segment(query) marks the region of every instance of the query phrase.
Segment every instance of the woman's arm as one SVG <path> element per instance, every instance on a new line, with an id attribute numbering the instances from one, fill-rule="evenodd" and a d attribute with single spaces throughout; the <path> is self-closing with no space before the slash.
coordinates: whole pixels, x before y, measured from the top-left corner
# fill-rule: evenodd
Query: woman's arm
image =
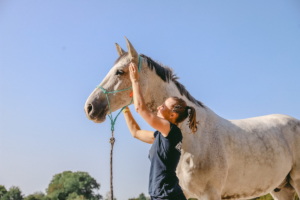
<path id="1" fill-rule="evenodd" d="M 131 113 L 128 107 L 123 110 L 123 111 L 126 122 L 131 133 L 133 137 L 138 139 L 144 142 L 151 144 L 153 144 L 154 140 L 155 140 L 154 136 L 154 132 L 152 131 L 141 130 L 139 126 L 136 122 Z"/>
<path id="2" fill-rule="evenodd" d="M 146 105 L 143 97 L 140 90 L 139 79 L 139 75 L 138 70 L 135 64 L 131 63 L 129 67 L 130 73 L 130 78 L 132 83 L 133 93 L 134 105 L 136 110 L 149 125 L 157 130 L 161 132 L 164 137 L 168 137 L 167 136 L 170 130 L 170 124 L 168 121 L 157 116 L 148 109 Z"/>

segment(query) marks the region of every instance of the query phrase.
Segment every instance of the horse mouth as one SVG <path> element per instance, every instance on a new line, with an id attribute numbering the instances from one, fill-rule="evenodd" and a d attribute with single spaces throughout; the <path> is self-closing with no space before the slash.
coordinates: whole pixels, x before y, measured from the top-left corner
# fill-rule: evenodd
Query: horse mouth
<path id="1" fill-rule="evenodd" d="M 98 116 L 93 119 L 92 120 L 96 123 L 101 123 L 105 121 L 106 120 L 106 116 L 108 113 L 107 114 L 108 108 L 107 107 L 105 108 L 100 112 Z"/>

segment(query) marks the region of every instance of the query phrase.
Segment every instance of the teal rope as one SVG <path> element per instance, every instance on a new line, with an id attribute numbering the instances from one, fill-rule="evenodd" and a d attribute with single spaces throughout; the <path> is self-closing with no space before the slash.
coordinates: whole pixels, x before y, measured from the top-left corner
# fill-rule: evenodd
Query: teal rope
<path id="1" fill-rule="evenodd" d="M 105 90 L 104 88 L 99 85 L 97 86 L 96 87 L 96 88 L 100 88 L 104 93 L 106 96 L 108 102 L 110 113 L 108 116 L 110 118 L 111 122 L 111 131 L 114 131 L 114 126 L 118 117 L 122 111 L 124 109 L 128 106 L 133 102 L 133 96 L 130 103 L 122 108 L 119 112 L 115 118 L 116 119 L 113 119 L 113 115 L 112 114 L 110 105 L 108 95 L 106 94 L 111 93 L 115 93 L 125 91 L 133 88 L 131 87 L 120 90 L 110 91 Z M 138 71 L 140 74 L 141 66 L 141 58 L 139 55 L 139 64 Z"/>

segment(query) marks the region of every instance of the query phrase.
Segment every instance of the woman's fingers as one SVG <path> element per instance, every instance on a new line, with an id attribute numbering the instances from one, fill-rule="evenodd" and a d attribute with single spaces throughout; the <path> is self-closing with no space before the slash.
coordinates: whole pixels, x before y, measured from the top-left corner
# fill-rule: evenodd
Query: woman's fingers
<path id="1" fill-rule="evenodd" d="M 132 63 L 130 63 L 129 69 L 131 72 L 135 72 L 136 70 L 136 66 Z"/>
<path id="2" fill-rule="evenodd" d="M 130 63 L 129 66 L 130 77 L 131 81 L 138 80 L 139 79 L 139 75 L 136 65 L 134 63 Z"/>

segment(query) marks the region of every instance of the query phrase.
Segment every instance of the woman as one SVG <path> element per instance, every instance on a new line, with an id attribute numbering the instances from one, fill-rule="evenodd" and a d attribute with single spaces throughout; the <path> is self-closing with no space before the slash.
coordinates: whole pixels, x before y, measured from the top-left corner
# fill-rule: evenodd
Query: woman
<path id="1" fill-rule="evenodd" d="M 180 158 L 181 152 L 182 135 L 181 130 L 177 127 L 179 123 L 185 120 L 189 115 L 189 126 L 193 133 L 197 132 L 195 108 L 187 106 L 185 101 L 177 97 L 168 98 L 162 105 L 157 108 L 158 111 L 156 115 L 147 108 L 140 90 L 138 69 L 134 63 L 130 63 L 129 69 L 133 90 L 134 105 L 136 110 L 148 124 L 158 131 L 154 131 L 156 132 L 141 130 L 139 126 L 134 119 L 127 106 L 123 111 L 125 119 L 132 136 L 146 143 L 153 144 L 149 152 L 149 158 L 151 162 L 149 181 L 149 193 L 152 200 L 168 199 L 173 200 L 186 200 L 182 190 L 178 183 L 179 182 L 175 171 Z"/>

